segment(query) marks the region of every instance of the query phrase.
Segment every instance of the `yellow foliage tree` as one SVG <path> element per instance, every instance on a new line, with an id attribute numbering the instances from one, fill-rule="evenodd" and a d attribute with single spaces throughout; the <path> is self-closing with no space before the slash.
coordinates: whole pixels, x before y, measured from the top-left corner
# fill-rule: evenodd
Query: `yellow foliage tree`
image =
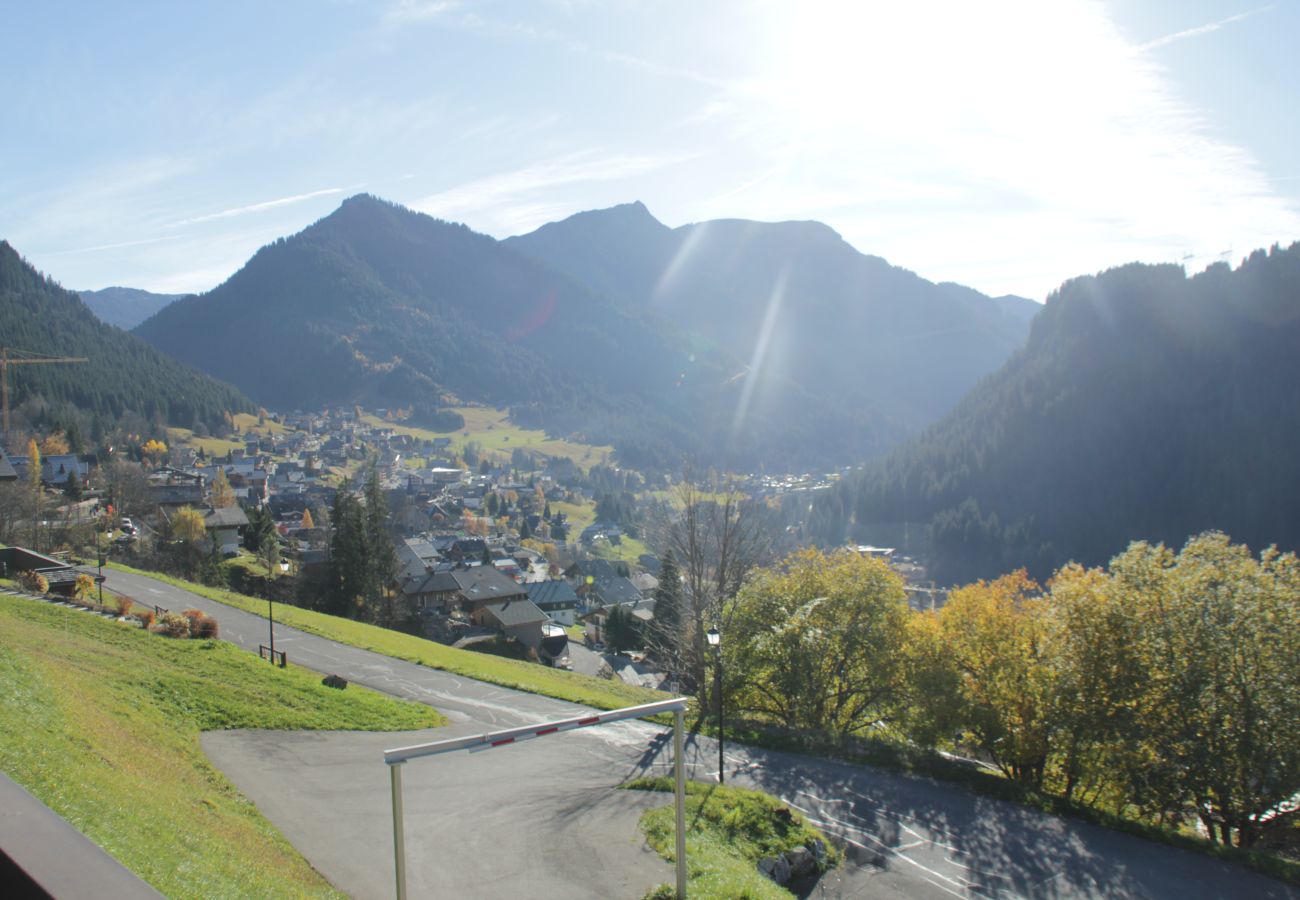
<path id="1" fill-rule="evenodd" d="M 158 439 L 154 438 L 147 441 L 142 445 L 141 450 L 142 455 L 154 464 L 156 467 L 166 455 L 168 451 L 166 443 Z"/>
<path id="2" fill-rule="evenodd" d="M 214 476 L 210 493 L 209 503 L 215 509 L 234 507 L 236 501 L 234 491 L 227 477 L 223 468 L 218 467 Z"/>
<path id="3" fill-rule="evenodd" d="M 60 455 L 64 455 L 70 453 L 70 447 L 64 432 L 60 429 L 52 432 L 43 439 L 40 446 L 41 453 L 45 456 Z"/>
<path id="4" fill-rule="evenodd" d="M 193 547 L 197 547 L 206 537 L 206 529 L 203 514 L 189 506 L 182 506 L 172 517 L 170 531 L 172 538 L 186 543 Z"/>
<path id="5" fill-rule="evenodd" d="M 311 529 L 315 527 L 314 522 L 309 509 L 304 509 L 301 520 L 301 528 L 306 529 Z"/>

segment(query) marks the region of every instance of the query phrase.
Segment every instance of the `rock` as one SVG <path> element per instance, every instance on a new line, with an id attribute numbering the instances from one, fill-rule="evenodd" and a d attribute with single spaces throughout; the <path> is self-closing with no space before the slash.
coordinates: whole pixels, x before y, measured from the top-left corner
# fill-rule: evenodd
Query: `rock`
<path id="1" fill-rule="evenodd" d="M 827 849 L 825 843 L 819 839 L 814 839 L 808 846 L 808 847 L 817 863 L 820 864 L 826 859 L 827 853 Z"/>
<path id="2" fill-rule="evenodd" d="M 797 878 L 812 873 L 817 867 L 817 861 L 812 852 L 807 847 L 801 846 L 787 851 L 784 855 L 791 871 L 792 876 Z"/>
<path id="3" fill-rule="evenodd" d="M 760 873 L 767 878 L 773 878 L 773 873 L 775 869 L 777 861 L 775 857 L 766 857 L 759 860 L 757 867 Z"/>
<path id="4" fill-rule="evenodd" d="M 321 682 L 325 686 L 342 690 L 346 688 L 348 683 L 344 678 L 335 674 L 329 674 Z"/>
<path id="5" fill-rule="evenodd" d="M 791 874 L 791 869 L 789 864 L 784 855 L 776 858 L 775 866 L 772 873 L 772 878 L 778 885 L 784 885 L 790 880 Z"/>

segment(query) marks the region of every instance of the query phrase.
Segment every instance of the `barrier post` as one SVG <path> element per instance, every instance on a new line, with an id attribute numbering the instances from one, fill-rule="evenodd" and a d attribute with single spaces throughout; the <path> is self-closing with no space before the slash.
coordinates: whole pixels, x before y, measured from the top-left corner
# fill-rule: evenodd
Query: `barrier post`
<path id="1" fill-rule="evenodd" d="M 389 765 L 391 783 L 395 865 L 396 873 L 396 900 L 406 900 L 406 889 L 403 814 L 401 776 L 401 763 Z"/>
<path id="2" fill-rule="evenodd" d="M 685 784 L 683 750 L 684 712 L 677 708 L 674 712 L 674 748 L 676 827 L 675 843 L 677 894 L 678 900 L 685 900 L 687 876 L 686 858 L 685 809 Z"/>

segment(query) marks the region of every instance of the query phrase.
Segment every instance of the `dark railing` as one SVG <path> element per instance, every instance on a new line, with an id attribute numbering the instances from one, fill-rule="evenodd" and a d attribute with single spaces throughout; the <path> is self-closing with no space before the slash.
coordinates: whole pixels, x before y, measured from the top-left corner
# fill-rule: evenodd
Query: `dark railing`
<path id="1" fill-rule="evenodd" d="M 271 649 L 266 645 L 259 645 L 259 656 L 264 659 L 270 659 L 273 665 L 277 665 L 282 668 L 287 667 L 287 656 L 285 652 Z"/>

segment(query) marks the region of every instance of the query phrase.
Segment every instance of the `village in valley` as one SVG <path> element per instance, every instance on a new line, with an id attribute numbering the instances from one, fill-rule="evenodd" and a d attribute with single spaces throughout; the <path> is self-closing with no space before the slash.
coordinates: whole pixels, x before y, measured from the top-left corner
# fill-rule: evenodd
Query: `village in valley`
<path id="1" fill-rule="evenodd" d="M 53 454 L 42 456 L 42 484 L 72 500 L 48 514 L 46 547 L 57 545 L 53 530 L 92 523 L 100 530 L 107 559 L 149 566 L 175 538 L 177 514 L 202 516 L 202 555 L 221 566 L 220 580 L 250 593 L 311 608 L 329 573 L 332 514 L 339 492 L 352 493 L 364 504 L 366 478 L 373 477 L 381 490 L 396 557 L 395 576 L 387 587 L 398 613 L 387 624 L 448 645 L 485 651 L 652 688 L 672 689 L 671 679 L 643 649 L 656 604 L 662 560 L 646 544 L 646 531 L 673 516 L 681 482 L 668 475 L 647 477 L 610 463 L 610 448 L 556 440 L 511 426 L 504 413 L 480 407 L 463 407 L 472 424 L 452 434 L 410 426 L 403 411 L 349 409 L 233 416 L 226 437 L 198 436 L 182 429 L 169 429 L 170 444 L 147 442 L 139 451 L 142 466 L 134 483 L 91 455 Z M 736 477 L 727 486 L 739 497 L 775 508 L 784 501 L 802 502 L 838 479 L 832 475 Z M 914 607 L 934 605 L 923 568 L 891 549 L 860 545 L 857 553 L 885 557 L 908 581 Z M 17 478 L 27 478 L 28 456 L 9 456 Z M 59 573 L 45 571 L 57 588 Z"/>

